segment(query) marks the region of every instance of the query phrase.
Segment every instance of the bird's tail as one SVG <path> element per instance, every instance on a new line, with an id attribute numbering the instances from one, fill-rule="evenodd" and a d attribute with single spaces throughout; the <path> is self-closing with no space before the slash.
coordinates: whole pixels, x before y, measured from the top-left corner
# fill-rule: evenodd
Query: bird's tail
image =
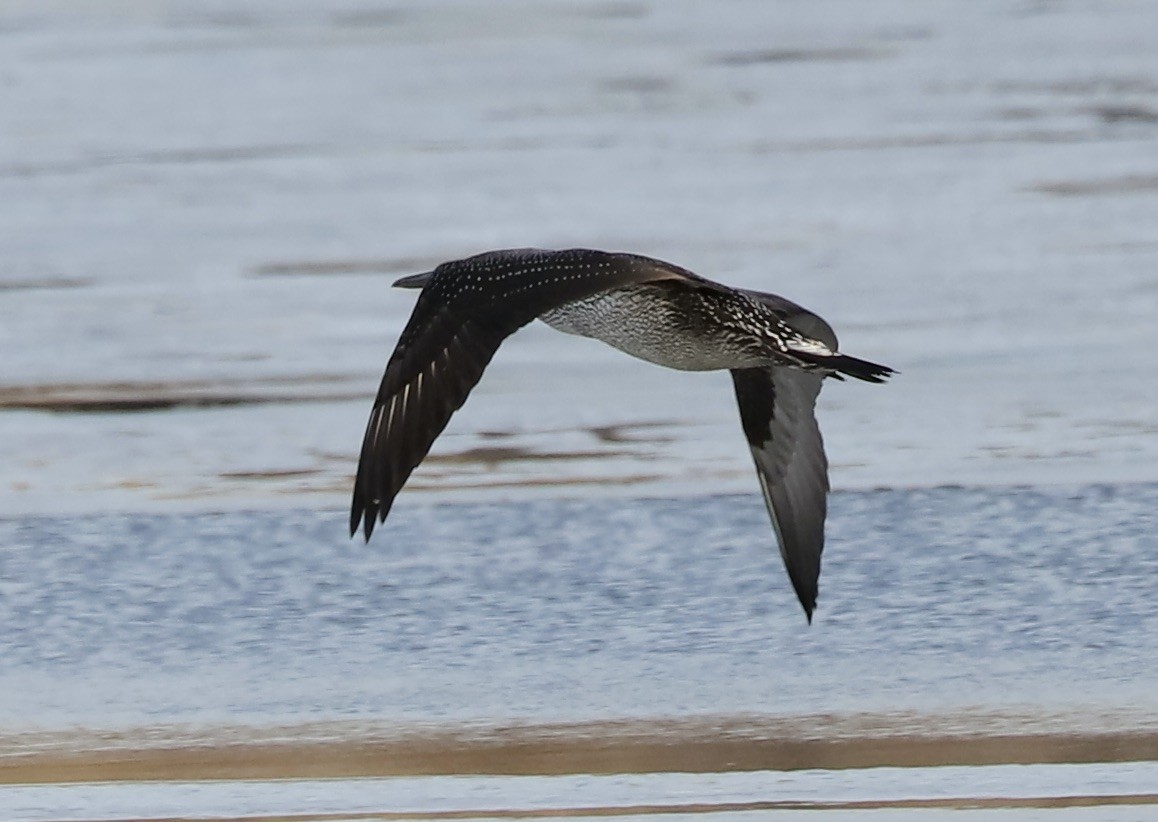
<path id="1" fill-rule="evenodd" d="M 407 289 L 420 289 L 425 287 L 435 272 L 429 271 L 400 278 L 393 283 L 393 287 Z"/>

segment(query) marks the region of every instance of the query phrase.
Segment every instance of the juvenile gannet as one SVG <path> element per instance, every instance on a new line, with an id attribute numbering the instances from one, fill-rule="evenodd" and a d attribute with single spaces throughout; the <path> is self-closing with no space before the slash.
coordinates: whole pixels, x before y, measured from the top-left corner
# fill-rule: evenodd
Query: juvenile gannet
<path id="1" fill-rule="evenodd" d="M 376 523 L 384 521 L 399 490 L 470 392 L 504 339 L 537 317 L 557 330 L 600 340 L 639 359 L 670 368 L 691 371 L 730 370 L 743 426 L 788 576 L 810 621 L 815 607 L 829 486 L 826 457 L 813 409 L 824 378 L 848 376 L 878 384 L 894 373 L 894 369 L 839 353 L 835 334 L 823 318 L 779 296 L 721 285 L 667 262 L 633 254 L 580 249 L 560 250 L 516 249 L 489 252 L 439 265 L 433 271 L 402 278 L 394 286 L 421 289 L 414 310 L 388 362 L 365 432 L 354 489 L 350 521 L 351 536 L 361 527 L 368 541 Z"/>

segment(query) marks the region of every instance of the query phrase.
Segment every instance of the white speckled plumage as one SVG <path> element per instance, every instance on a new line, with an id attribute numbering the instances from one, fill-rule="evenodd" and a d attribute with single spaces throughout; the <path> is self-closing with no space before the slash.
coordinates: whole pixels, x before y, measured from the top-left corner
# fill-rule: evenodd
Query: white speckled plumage
<path id="1" fill-rule="evenodd" d="M 350 524 L 352 535 L 361 527 L 368 541 L 376 522 L 384 521 L 398 491 L 470 392 L 504 338 L 538 317 L 560 331 L 595 338 L 638 358 L 677 370 L 731 370 L 743 426 L 786 568 L 809 620 L 816 602 L 828 488 L 827 463 L 813 408 L 824 377 L 845 375 L 881 383 L 893 369 L 838 353 L 836 335 L 820 317 L 778 296 L 723 286 L 668 263 L 639 255 L 579 249 L 563 250 L 518 249 L 492 252 L 442 264 L 432 272 L 399 279 L 397 286 L 422 289 L 414 310 L 389 361 L 365 433 L 354 490 Z"/>

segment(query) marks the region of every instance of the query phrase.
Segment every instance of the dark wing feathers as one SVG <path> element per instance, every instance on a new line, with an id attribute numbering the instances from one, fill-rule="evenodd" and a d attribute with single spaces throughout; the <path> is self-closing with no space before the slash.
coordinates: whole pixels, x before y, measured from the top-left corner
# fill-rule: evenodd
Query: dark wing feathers
<path id="1" fill-rule="evenodd" d="M 400 345 L 388 366 L 366 430 L 355 485 L 350 524 L 352 534 L 361 525 L 368 540 L 376 521 L 384 520 L 396 495 L 477 382 L 504 338 L 516 330 L 467 318 L 453 324 L 443 311 L 432 325 L 433 336 L 416 340 L 404 350 Z M 427 357 L 416 355 L 415 348 Z"/>
<path id="2" fill-rule="evenodd" d="M 351 535 L 361 527 L 367 540 L 389 511 L 394 498 L 476 384 L 503 340 L 540 314 L 571 301 L 622 286 L 665 279 L 701 279 L 680 268 L 644 257 L 578 249 L 562 251 L 523 249 L 488 253 L 438 266 L 432 273 L 403 279 L 403 287 L 423 286 L 412 314 L 387 365 L 365 433 L 354 489 L 350 520 Z"/>
<path id="3" fill-rule="evenodd" d="M 810 621 L 816 604 L 829 487 L 826 457 L 814 410 L 823 379 L 821 374 L 783 366 L 767 368 L 738 369 L 731 371 L 744 433 L 750 447 L 762 491 L 790 580 Z M 834 331 L 822 318 L 779 296 L 750 291 L 745 293 L 768 306 L 789 326 L 835 350 L 839 345 Z"/>
<path id="4" fill-rule="evenodd" d="M 824 378 L 818 374 L 781 366 L 769 368 L 738 369 L 731 371 L 743 427 L 753 458 L 766 505 L 776 533 L 782 558 L 795 591 L 810 621 L 816 604 L 828 493 L 827 461 L 813 408 Z"/>

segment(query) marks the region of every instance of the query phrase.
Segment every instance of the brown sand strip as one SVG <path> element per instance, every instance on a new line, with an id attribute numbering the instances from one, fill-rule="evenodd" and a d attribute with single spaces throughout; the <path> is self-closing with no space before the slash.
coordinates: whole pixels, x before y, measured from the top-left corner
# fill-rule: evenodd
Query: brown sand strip
<path id="1" fill-rule="evenodd" d="M 214 380 L 136 381 L 79 383 L 60 383 L 0 386 L 0 409 L 13 409 L 76 413 L 139 412 L 184 408 L 224 407 L 256 404 L 309 402 L 355 399 L 365 394 L 348 376 L 322 374 L 284 377 L 226 378 Z"/>
<path id="2" fill-rule="evenodd" d="M 842 802 L 762 801 L 716 803 L 656 804 L 613 806 L 596 806 L 544 809 L 489 809 L 434 811 L 396 811 L 337 813 L 308 813 L 304 814 L 232 817 L 213 817 L 211 822 L 339 822 L 343 820 L 463 820 L 489 818 L 525 819 L 641 816 L 665 814 L 705 814 L 731 812 L 783 810 L 844 811 L 892 809 L 975 810 L 1052 809 L 1111 806 L 1158 806 L 1158 794 L 1134 795 L 1088 795 L 1060 797 L 975 798 L 971 797 L 927 799 L 873 800 Z M 132 820 L 111 820 L 107 822 L 205 822 L 206 817 L 151 817 Z"/>
<path id="3" fill-rule="evenodd" d="M 0 784 L 143 780 L 322 778 L 464 774 L 529 775 L 732 771 L 1055 763 L 1158 761 L 1158 729 L 1151 726 L 1085 729 L 1075 720 L 1070 729 L 982 717 L 928 718 L 883 715 L 863 717 L 729 718 L 671 721 L 602 722 L 481 729 L 431 729 L 393 733 L 343 726 L 253 731 L 244 736 L 224 731 L 193 736 L 155 730 L 109 738 L 75 736 L 48 743 L 33 737 L 0 741 Z"/>

